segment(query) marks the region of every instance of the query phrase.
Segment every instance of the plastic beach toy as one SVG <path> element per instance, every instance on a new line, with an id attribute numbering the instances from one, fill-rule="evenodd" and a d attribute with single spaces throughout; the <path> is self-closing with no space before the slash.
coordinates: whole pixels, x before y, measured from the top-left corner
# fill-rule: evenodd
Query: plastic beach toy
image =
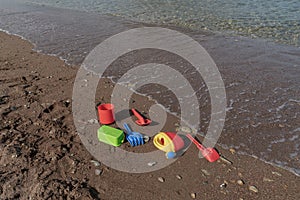
<path id="1" fill-rule="evenodd" d="M 158 149 L 163 151 L 167 153 L 166 154 L 167 158 L 173 158 L 177 155 L 175 154 L 170 152 L 176 152 L 180 150 L 184 147 L 184 142 L 182 138 L 175 133 L 169 132 L 160 132 L 154 137 L 153 142 L 154 144 Z"/>
<path id="2" fill-rule="evenodd" d="M 140 115 L 135 109 L 131 109 L 132 113 L 138 118 L 135 122 L 137 122 L 135 123 L 141 126 L 145 126 L 150 124 L 151 122 L 151 120 L 149 119 L 142 118 L 144 117 Z"/>
<path id="3" fill-rule="evenodd" d="M 123 125 L 126 131 L 126 137 L 127 141 L 131 144 L 130 145 L 134 147 L 134 146 L 143 145 L 144 143 L 144 138 L 142 134 L 137 132 L 133 132 L 129 127 L 127 123 L 124 123 Z"/>
<path id="4" fill-rule="evenodd" d="M 110 124 L 114 123 L 115 119 L 114 114 L 114 105 L 112 104 L 102 104 L 97 107 L 98 109 L 99 120 L 101 124 Z"/>
<path id="5" fill-rule="evenodd" d="M 202 154 L 209 162 L 213 162 L 217 161 L 220 157 L 219 153 L 213 148 L 206 148 L 202 145 L 194 138 L 189 134 L 185 135 L 195 144 Z"/>
<path id="6" fill-rule="evenodd" d="M 169 159 L 177 158 L 175 157 L 177 156 L 176 152 L 167 152 L 166 154 L 166 158 Z"/>
<path id="7" fill-rule="evenodd" d="M 97 133 L 99 141 L 100 141 L 113 146 L 119 146 L 123 143 L 125 136 L 124 138 L 124 134 L 122 130 L 111 127 L 104 125 L 99 128 Z"/>

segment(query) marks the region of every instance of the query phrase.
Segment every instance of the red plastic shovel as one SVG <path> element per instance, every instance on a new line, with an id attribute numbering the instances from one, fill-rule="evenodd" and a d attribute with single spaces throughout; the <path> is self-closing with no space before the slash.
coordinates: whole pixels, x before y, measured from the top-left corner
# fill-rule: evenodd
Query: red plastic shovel
<path id="1" fill-rule="evenodd" d="M 151 122 L 151 120 L 149 119 L 142 118 L 144 117 L 140 115 L 135 109 L 131 109 L 132 113 L 138 118 L 135 122 L 137 122 L 135 123 L 141 126 L 145 126 L 150 124 Z"/>
<path id="2" fill-rule="evenodd" d="M 185 135 L 194 143 L 201 152 L 204 158 L 205 157 L 209 162 L 213 162 L 217 161 L 220 157 L 219 153 L 213 148 L 206 148 L 202 145 L 194 138 L 189 134 Z"/>

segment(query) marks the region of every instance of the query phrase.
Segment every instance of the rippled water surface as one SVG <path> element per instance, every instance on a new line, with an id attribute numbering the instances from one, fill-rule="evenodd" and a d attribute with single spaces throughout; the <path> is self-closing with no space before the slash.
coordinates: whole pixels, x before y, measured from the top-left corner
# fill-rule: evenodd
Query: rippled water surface
<path id="1" fill-rule="evenodd" d="M 178 25 L 195 29 L 202 29 L 214 31 L 224 31 L 241 35 L 266 38 L 278 42 L 299 46 L 300 20 L 300 0 L 270 0 L 266 1 L 258 0 L 170 0 L 80 0 L 26 0 L 31 2 L 66 8 L 99 12 L 103 14 L 110 14 L 125 17 L 137 21 L 164 24 L 171 24 Z"/>

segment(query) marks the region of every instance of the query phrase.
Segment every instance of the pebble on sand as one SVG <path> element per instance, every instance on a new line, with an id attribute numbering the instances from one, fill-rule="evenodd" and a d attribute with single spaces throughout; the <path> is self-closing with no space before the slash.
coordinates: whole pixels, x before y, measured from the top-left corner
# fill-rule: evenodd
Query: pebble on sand
<path id="1" fill-rule="evenodd" d="M 196 197 L 196 193 L 191 193 L 190 195 L 192 199 L 195 199 Z"/>
<path id="2" fill-rule="evenodd" d="M 87 123 L 93 124 L 97 124 L 98 123 L 97 119 L 91 119 L 87 121 L 89 122 Z"/>
<path id="3" fill-rule="evenodd" d="M 258 193 L 258 188 L 254 186 L 249 186 L 249 190 L 253 192 Z"/>
<path id="4" fill-rule="evenodd" d="M 15 158 L 19 157 L 18 156 L 17 154 L 14 154 L 10 157 Z"/>
<path id="5" fill-rule="evenodd" d="M 237 181 L 237 184 L 240 185 L 244 185 L 246 183 L 244 181 L 240 179 L 240 180 Z"/>
<path id="6" fill-rule="evenodd" d="M 221 188 L 226 188 L 227 186 L 227 184 L 225 182 L 221 184 L 220 187 Z"/>
<path id="7" fill-rule="evenodd" d="M 158 181 L 162 183 L 166 181 L 165 180 L 163 177 L 158 177 Z"/>
<path id="8" fill-rule="evenodd" d="M 94 164 L 95 168 L 96 167 L 100 166 L 100 162 L 93 160 L 89 161 Z"/>
<path id="9" fill-rule="evenodd" d="M 151 167 L 157 164 L 157 162 L 150 162 L 147 164 L 150 168 Z"/>
<path id="10" fill-rule="evenodd" d="M 263 180 L 263 182 L 273 182 L 274 180 L 264 177 Z"/>
<path id="11" fill-rule="evenodd" d="M 279 176 L 282 176 L 280 173 L 272 171 L 272 174 Z"/>
<path id="12" fill-rule="evenodd" d="M 232 148 L 230 148 L 229 151 L 233 154 L 237 153 L 236 152 L 236 150 Z"/>
<path id="13" fill-rule="evenodd" d="M 206 176 L 209 176 L 210 174 L 207 170 L 203 169 L 201 169 L 202 173 Z"/>
<path id="14" fill-rule="evenodd" d="M 176 177 L 179 181 L 180 180 L 183 178 L 179 175 L 176 175 Z"/>
<path id="15" fill-rule="evenodd" d="M 102 170 L 98 169 L 95 170 L 95 175 L 99 176 L 102 172 Z"/>
<path id="16" fill-rule="evenodd" d="M 145 143 L 149 142 L 150 141 L 150 137 L 146 135 L 144 135 L 143 138 Z"/>
<path id="17" fill-rule="evenodd" d="M 181 126 L 177 128 L 177 131 L 181 131 L 185 133 L 192 133 L 192 129 L 188 127 L 184 126 Z"/>

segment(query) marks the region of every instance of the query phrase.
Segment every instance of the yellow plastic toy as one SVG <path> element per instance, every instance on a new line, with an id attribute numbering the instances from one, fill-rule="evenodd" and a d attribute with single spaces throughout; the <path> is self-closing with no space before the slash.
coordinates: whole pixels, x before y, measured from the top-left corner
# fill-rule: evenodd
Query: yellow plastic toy
<path id="1" fill-rule="evenodd" d="M 164 151 L 165 152 L 171 152 L 169 151 L 175 152 L 174 145 L 172 141 L 164 132 L 161 132 L 159 133 L 154 137 L 153 142 L 156 147 L 160 150 Z"/>
<path id="2" fill-rule="evenodd" d="M 175 133 L 169 132 L 160 132 L 154 137 L 153 142 L 154 144 L 158 149 L 163 151 L 167 153 L 170 152 L 175 152 L 183 148 L 184 146 L 184 142 L 182 138 Z"/>

